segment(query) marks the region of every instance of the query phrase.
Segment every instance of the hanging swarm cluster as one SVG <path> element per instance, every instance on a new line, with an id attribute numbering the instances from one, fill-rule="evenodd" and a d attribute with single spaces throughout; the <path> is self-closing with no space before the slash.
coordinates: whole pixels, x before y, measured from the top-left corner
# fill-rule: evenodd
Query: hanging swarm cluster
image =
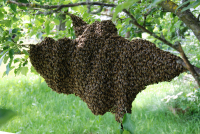
<path id="1" fill-rule="evenodd" d="M 132 103 L 136 96 L 140 91 L 145 89 L 145 86 L 163 81 L 170 81 L 176 76 L 177 76 L 185 70 L 182 65 L 177 64 L 176 61 L 179 57 L 158 48 L 152 43 L 148 41 L 140 39 L 136 39 L 131 41 L 125 39 L 117 35 L 117 30 L 114 24 L 109 20 L 100 22 L 96 21 L 90 25 L 87 24 L 78 17 L 70 14 L 73 22 L 75 32 L 77 37 L 74 41 L 66 38 L 56 41 L 50 38 L 45 38 L 42 42 L 35 45 L 31 45 L 30 50 L 30 59 L 32 64 L 40 75 L 44 77 L 49 87 L 59 93 L 74 94 L 86 102 L 88 106 L 95 115 L 102 115 L 109 111 L 114 113 L 117 121 L 121 123 L 121 119 L 126 112 L 131 113 L 131 109 Z"/>

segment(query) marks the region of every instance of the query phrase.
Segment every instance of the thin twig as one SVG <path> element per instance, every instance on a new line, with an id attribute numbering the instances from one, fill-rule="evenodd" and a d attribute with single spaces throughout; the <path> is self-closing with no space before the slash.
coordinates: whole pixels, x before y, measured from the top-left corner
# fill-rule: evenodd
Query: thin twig
<path id="1" fill-rule="evenodd" d="M 147 26 L 146 25 L 146 20 L 147 16 L 145 14 L 144 16 L 144 20 L 143 27 Z"/>

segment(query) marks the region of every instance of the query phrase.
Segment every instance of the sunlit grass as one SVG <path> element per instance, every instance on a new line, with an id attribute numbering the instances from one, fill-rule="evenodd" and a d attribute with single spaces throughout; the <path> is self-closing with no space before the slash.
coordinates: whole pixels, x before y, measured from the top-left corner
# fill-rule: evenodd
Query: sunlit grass
<path id="1" fill-rule="evenodd" d="M 4 131 L 22 134 L 46 134 L 50 133 L 57 134 L 102 134 L 118 134 L 120 124 L 115 121 L 114 115 L 107 113 L 102 116 L 96 116 L 91 113 L 86 104 L 79 98 L 73 95 L 58 94 L 52 91 L 40 77 L 29 73 L 28 76 L 19 76 L 15 77 L 11 76 L 0 78 L 0 107 L 11 109 L 17 112 L 18 116 L 15 117 L 3 126 L 0 131 Z M 132 114 L 132 119 L 134 122 L 135 130 L 135 134 L 196 134 L 200 133 L 199 128 L 200 124 L 199 120 L 191 120 L 184 116 L 176 116 L 169 111 L 165 102 L 161 101 L 166 95 L 175 93 L 181 90 L 190 90 L 191 86 L 185 83 L 182 83 L 177 79 L 170 82 L 164 82 L 149 86 L 139 94 L 133 103 Z"/>
<path id="2" fill-rule="evenodd" d="M 11 109 L 15 111 L 20 115 L 14 118 L 8 123 L 0 129 L 3 131 L 19 133 L 25 134 L 29 133 L 33 134 L 50 133 L 62 134 L 65 133 L 101 133 L 117 133 L 119 124 L 115 121 L 114 116 L 110 113 L 108 113 L 103 116 L 96 116 L 91 113 L 86 104 L 77 97 L 73 95 L 69 95 L 67 96 L 63 94 L 58 94 L 54 92 L 47 86 L 45 82 L 41 82 L 40 77 L 34 75 L 30 75 L 27 77 L 23 76 L 19 76 L 15 78 L 9 78 L 1 79 L 0 88 L 1 99 L 0 100 L 0 107 Z"/>
<path id="3" fill-rule="evenodd" d="M 196 119 L 191 116 L 179 114 L 175 115 L 168 109 L 169 105 L 168 106 L 165 102 L 161 101 L 167 94 L 172 94 L 176 93 L 180 91 L 187 92 L 193 89 L 193 85 L 189 86 L 187 86 L 191 84 L 185 83 L 181 83 L 180 79 L 175 78 L 177 79 L 170 82 L 164 82 L 157 84 L 146 87 L 148 88 L 142 92 L 138 95 L 136 99 L 133 103 L 132 116 L 132 120 L 134 121 L 135 129 L 135 133 L 138 134 L 199 134 L 200 132 L 200 122 L 199 118 Z"/>

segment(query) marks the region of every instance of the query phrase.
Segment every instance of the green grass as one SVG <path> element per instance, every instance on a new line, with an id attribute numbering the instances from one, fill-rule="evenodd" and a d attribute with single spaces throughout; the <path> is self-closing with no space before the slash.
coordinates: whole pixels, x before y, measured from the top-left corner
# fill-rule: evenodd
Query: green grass
<path id="1" fill-rule="evenodd" d="M 19 115 L 11 120 L 11 121 L 1 128 L 0 130 L 3 131 L 25 134 L 29 133 L 32 134 L 55 133 L 55 134 L 72 133 L 76 134 L 81 133 L 87 133 L 85 134 L 94 133 L 116 133 L 118 130 L 119 123 L 116 122 L 113 115 L 110 112 L 102 116 L 96 116 L 91 113 L 86 104 L 77 97 L 70 95 L 58 94 L 54 92 L 47 86 L 45 82 L 41 82 L 40 77 L 34 75 L 30 75 L 27 77 L 23 76 L 19 76 L 15 78 L 7 78 L 1 79 L 0 88 L 0 92 L 1 96 L 0 101 L 0 107 L 11 109 L 17 112 Z"/>
<path id="2" fill-rule="evenodd" d="M 139 94 L 138 95 L 136 99 L 133 103 L 132 116 L 132 120 L 134 121 L 135 129 L 135 134 L 199 134 L 200 132 L 200 120 L 194 116 L 188 113 L 189 114 L 180 114 L 174 115 L 168 108 L 172 103 L 166 104 L 165 102 L 161 101 L 166 95 L 171 94 L 176 94 L 176 93 L 181 91 L 185 92 L 189 92 L 195 87 L 189 83 L 180 83 L 182 80 L 180 75 L 180 78 L 172 81 L 173 82 L 163 82 L 158 84 L 152 85 L 147 87 L 147 89 Z M 200 115 L 200 112 L 196 114 Z M 178 99 L 177 101 L 174 102 L 178 102 Z"/>
<path id="3" fill-rule="evenodd" d="M 114 115 L 107 113 L 102 116 L 96 116 L 91 113 L 86 104 L 79 98 L 73 95 L 58 94 L 52 91 L 40 77 L 29 73 L 27 77 L 22 75 L 15 77 L 11 76 L 0 78 L 0 107 L 15 110 L 19 115 L 10 120 L 10 121 L 0 128 L 1 131 L 11 132 L 21 134 L 75 134 L 118 134 L 120 124 L 115 121 Z M 200 133 L 200 120 L 194 120 L 192 116 L 190 120 L 188 115 L 178 115 L 176 116 L 169 111 L 165 102 L 161 101 L 167 94 L 175 94 L 180 91 L 190 91 L 194 87 L 189 83 L 180 83 L 182 75 L 181 77 L 170 82 L 164 82 L 149 86 L 139 94 L 133 103 L 132 114 L 132 120 L 134 121 L 135 133 L 138 134 L 196 134 Z"/>

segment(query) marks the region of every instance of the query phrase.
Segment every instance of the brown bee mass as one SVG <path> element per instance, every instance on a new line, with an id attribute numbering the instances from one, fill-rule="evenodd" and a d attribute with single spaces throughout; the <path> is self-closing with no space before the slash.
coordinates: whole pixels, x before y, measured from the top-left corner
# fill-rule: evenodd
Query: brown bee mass
<path id="1" fill-rule="evenodd" d="M 46 37 L 42 42 L 35 45 L 31 45 L 30 50 L 30 59 L 32 64 L 36 70 L 46 81 L 49 87 L 59 93 L 70 94 L 74 94 L 86 102 L 89 108 L 96 115 L 102 115 L 109 111 L 115 114 L 115 117 L 118 122 L 121 122 L 121 119 L 126 112 L 131 113 L 131 109 L 132 103 L 140 91 L 145 89 L 145 86 L 163 81 L 170 81 L 185 70 L 182 65 L 176 63 L 179 57 L 158 48 L 152 43 L 146 40 L 141 39 L 137 39 L 130 41 L 125 39 L 117 34 L 117 30 L 114 24 L 110 20 L 98 22 L 97 21 L 90 25 L 86 23 L 80 18 L 71 14 L 71 18 L 73 22 L 74 28 L 77 38 L 73 40 L 66 38 L 60 39 L 56 42 L 53 38 Z"/>

